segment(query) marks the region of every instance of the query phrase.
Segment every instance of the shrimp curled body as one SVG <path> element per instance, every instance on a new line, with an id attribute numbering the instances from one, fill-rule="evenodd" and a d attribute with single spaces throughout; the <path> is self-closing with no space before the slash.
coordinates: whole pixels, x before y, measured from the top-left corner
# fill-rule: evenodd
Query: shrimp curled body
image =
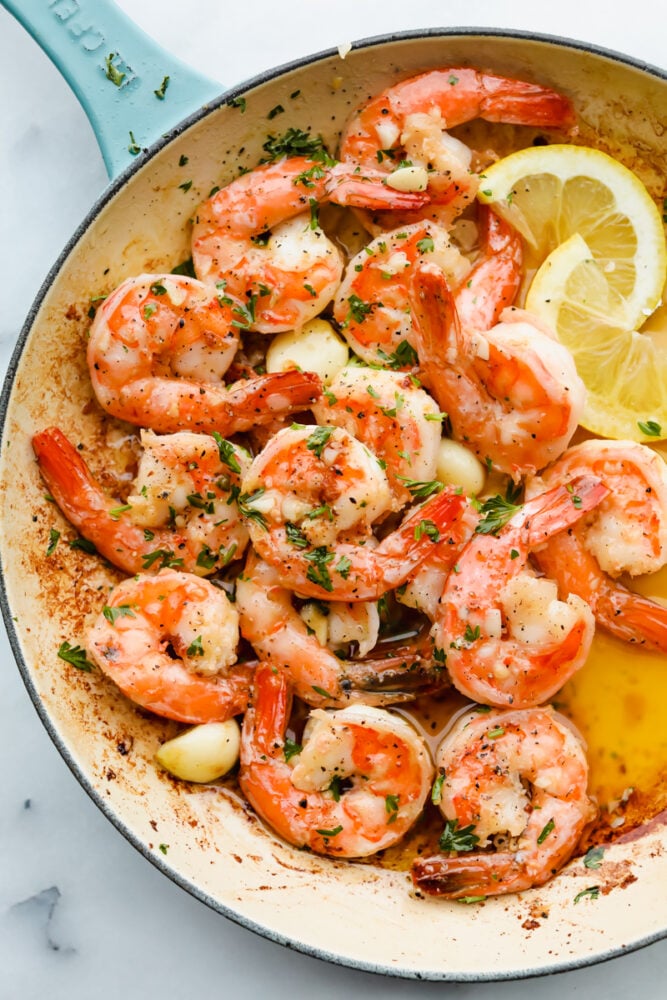
<path id="1" fill-rule="evenodd" d="M 333 857 L 366 857 L 399 841 L 419 816 L 431 788 L 433 767 L 423 740 L 405 720 L 381 709 L 359 705 L 332 712 L 317 709 L 312 713 L 297 753 L 286 752 L 285 735 L 290 716 L 291 694 L 287 677 L 262 664 L 257 668 L 253 700 L 243 723 L 239 780 L 243 791 L 255 810 L 278 834 L 290 843 Z"/>
<path id="2" fill-rule="evenodd" d="M 306 407 L 318 398 L 321 386 L 317 375 L 292 371 L 261 376 L 226 386 L 222 380 L 238 344 L 239 304 L 230 299 L 223 302 L 215 290 L 192 278 L 174 275 L 143 275 L 123 281 L 99 307 L 90 331 L 87 358 L 93 388 L 100 405 L 114 417 L 164 433 L 189 430 L 230 435 Z"/>
<path id="3" fill-rule="evenodd" d="M 242 469 L 248 467 L 249 459 L 243 450 L 220 439 L 225 459 L 220 455 L 220 447 L 213 437 L 186 432 L 158 437 L 151 432 L 141 434 L 144 450 L 127 504 L 112 500 L 94 477 L 80 453 L 58 428 L 48 428 L 33 436 L 33 446 L 42 476 L 62 513 L 110 562 L 130 574 L 169 566 L 204 576 L 242 555 L 248 541 L 248 532 L 241 518 L 237 498 Z"/>
<path id="4" fill-rule="evenodd" d="M 164 569 L 155 576 L 140 576 L 123 581 L 110 595 L 107 604 L 88 633 L 88 647 L 95 662 L 129 699 L 158 715 L 188 723 L 222 722 L 246 709 L 252 670 L 248 664 L 237 665 L 238 615 L 225 593 L 205 580 L 171 569 Z"/>
<path id="5" fill-rule="evenodd" d="M 565 718 L 548 707 L 487 713 L 481 716 L 476 710 L 462 716 L 437 749 L 436 764 L 442 777 L 440 808 L 456 838 L 456 829 L 469 831 L 474 839 L 454 849 L 464 852 L 416 859 L 411 873 L 415 886 L 425 893 L 452 899 L 519 892 L 547 882 L 573 855 L 585 827 L 594 817 L 596 811 L 587 793 L 588 767 L 582 743 Z M 507 845 L 482 851 L 499 838 Z"/>
<path id="6" fill-rule="evenodd" d="M 618 578 L 625 573 L 632 577 L 656 572 L 667 563 L 667 467 L 662 457 L 647 446 L 633 442 L 590 440 L 567 450 L 560 459 L 539 477 L 527 481 L 527 496 L 565 481 L 574 475 L 588 474 L 598 477 L 610 489 L 607 498 L 569 531 L 553 537 L 536 554 L 537 562 L 544 572 L 558 582 L 559 588 L 578 595 L 589 604 L 599 624 L 619 639 L 667 653 L 667 606 L 627 589 Z"/>
<path id="7" fill-rule="evenodd" d="M 213 195 L 199 208 L 193 232 L 193 260 L 196 273 L 205 282 L 223 288 L 225 293 L 252 304 L 249 327 L 263 333 L 275 333 L 298 327 L 318 315 L 333 297 L 341 278 L 342 264 L 340 253 L 317 223 L 317 206 L 326 200 L 345 206 L 357 204 L 380 208 L 417 208 L 429 198 L 420 194 L 402 194 L 382 185 L 383 176 L 375 169 L 362 174 L 343 164 L 327 164 L 304 157 L 291 157 L 262 165 L 236 179 Z"/>
<path id="8" fill-rule="evenodd" d="M 527 565 L 529 552 L 557 532 L 574 523 L 608 493 L 598 480 L 582 478 L 538 496 L 519 509 L 497 535 L 477 533 L 457 558 L 457 571 L 448 576 L 434 628 L 435 643 L 445 651 L 450 678 L 459 691 L 476 701 L 496 706 L 532 707 L 548 700 L 585 661 L 593 638 L 594 619 L 584 600 L 572 594 L 563 602 L 558 602 L 556 585 L 550 580 L 537 578 Z"/>
<path id="9" fill-rule="evenodd" d="M 267 663 L 286 672 L 297 696 L 307 704 L 318 707 L 344 707 L 352 703 L 381 706 L 414 700 L 418 695 L 435 690 L 447 682 L 440 666 L 431 657 L 432 647 L 428 640 L 377 651 L 356 659 L 350 659 L 333 643 L 329 645 L 321 642 L 315 631 L 293 605 L 291 592 L 281 586 L 278 571 L 251 553 L 236 588 L 236 601 L 242 634 L 252 645 L 258 656 Z M 334 622 L 341 616 L 357 610 L 357 621 L 366 610 L 366 620 L 357 631 L 372 648 L 378 635 L 367 622 L 369 617 L 377 616 L 376 604 L 355 603 L 349 607 L 331 602 L 323 606 L 329 622 Z"/>
<path id="10" fill-rule="evenodd" d="M 346 601 L 373 601 L 397 586 L 429 555 L 438 539 L 461 508 L 465 499 L 448 489 L 411 511 L 397 529 L 377 544 L 372 532 L 373 524 L 391 509 L 392 501 L 388 480 L 377 459 L 343 428 L 298 426 L 280 431 L 254 460 L 242 483 L 247 502 L 244 507 L 251 539 L 258 554 L 278 570 L 282 584 L 305 596 Z"/>

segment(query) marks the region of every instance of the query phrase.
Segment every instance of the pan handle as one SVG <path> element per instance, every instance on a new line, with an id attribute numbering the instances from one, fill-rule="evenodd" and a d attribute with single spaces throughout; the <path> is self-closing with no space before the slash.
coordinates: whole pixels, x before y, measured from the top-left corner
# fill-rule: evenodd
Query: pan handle
<path id="1" fill-rule="evenodd" d="M 130 20 L 111 0 L 2 0 L 3 4 L 29 32 L 62 73 L 85 110 L 97 138 L 109 176 L 114 177 L 148 146 L 186 117 L 221 93 L 222 86 L 196 72 L 159 46 Z"/>

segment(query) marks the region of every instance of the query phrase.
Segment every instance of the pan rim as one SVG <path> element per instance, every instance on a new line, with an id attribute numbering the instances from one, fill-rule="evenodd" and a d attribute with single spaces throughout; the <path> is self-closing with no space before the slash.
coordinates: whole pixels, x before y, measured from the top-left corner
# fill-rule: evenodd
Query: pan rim
<path id="1" fill-rule="evenodd" d="M 80 785 L 103 814 L 132 846 L 175 884 L 216 912 L 268 940 L 317 959 L 355 970 L 404 979 L 447 982 L 496 982 L 536 978 L 599 964 L 641 949 L 667 937 L 667 926 L 634 942 L 614 946 L 601 953 L 557 962 L 535 969 L 519 969 L 488 973 L 453 973 L 440 969 L 421 970 L 402 968 L 354 959 L 298 940 L 252 919 L 222 903 L 157 857 L 125 823 L 96 789 L 76 760 L 73 752 L 58 733 L 38 693 L 23 655 L 8 596 L 2 557 L 0 552 L 0 606 L 11 649 L 30 699 L 53 744 Z M 329 48 L 282 64 L 260 73 L 234 87 L 221 91 L 220 95 L 177 123 L 146 149 L 107 185 L 71 236 L 42 282 L 24 322 L 9 361 L 0 396 L 0 450 L 4 443 L 8 408 L 17 368 L 36 317 L 48 292 L 76 246 L 108 203 L 145 165 L 179 136 L 222 106 L 258 87 L 293 71 L 340 56 L 338 48 Z M 633 68 L 662 80 L 667 80 L 667 71 L 621 52 L 563 36 L 504 28 L 462 26 L 453 27 L 414 29 L 362 38 L 351 43 L 352 51 L 371 49 L 392 43 L 431 38 L 486 37 L 543 43 L 559 48 L 585 52 Z"/>

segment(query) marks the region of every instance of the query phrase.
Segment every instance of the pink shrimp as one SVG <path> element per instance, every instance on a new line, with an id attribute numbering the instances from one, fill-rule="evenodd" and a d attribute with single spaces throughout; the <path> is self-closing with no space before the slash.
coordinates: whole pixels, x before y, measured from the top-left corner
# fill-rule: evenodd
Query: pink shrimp
<path id="1" fill-rule="evenodd" d="M 87 646 L 94 661 L 128 698 L 155 714 L 187 723 L 202 723 L 225 720 L 244 711 L 247 705 L 253 668 L 250 664 L 235 665 L 238 640 L 238 615 L 224 592 L 207 581 L 172 569 L 164 569 L 155 576 L 139 576 L 124 581 L 109 595 L 106 605 L 89 632 Z"/>
<path id="2" fill-rule="evenodd" d="M 335 712 L 313 711 L 303 735 L 303 745 L 287 744 L 286 733 L 290 718 L 291 693 L 286 675 L 263 664 L 257 668 L 252 703 L 243 721 L 239 779 L 242 791 L 261 818 L 287 842 L 333 857 L 366 857 L 398 842 L 420 815 L 432 783 L 433 767 L 423 740 L 405 719 L 377 708 L 359 704 Z"/>
<path id="3" fill-rule="evenodd" d="M 516 479 L 545 467 L 565 450 L 578 424 L 585 401 L 585 389 L 569 352 L 529 314 L 518 310 L 504 310 L 500 323 L 490 328 L 510 290 L 516 291 L 519 273 L 511 246 L 481 262 L 455 299 L 441 271 L 425 263 L 416 269 L 412 289 L 414 340 L 427 383 L 442 409 L 449 414 L 453 437 L 467 445 L 479 458 Z"/>
<path id="4" fill-rule="evenodd" d="M 363 106 L 347 125 L 341 141 L 340 157 L 344 162 L 383 169 L 389 174 L 406 161 L 428 170 L 428 191 L 431 196 L 428 214 L 447 226 L 475 197 L 479 182 L 478 176 L 471 171 L 472 151 L 461 142 L 448 134 L 448 130 L 479 117 L 487 121 L 569 130 L 574 124 L 573 106 L 567 97 L 541 85 L 485 73 L 475 69 L 457 67 L 430 71 L 395 84 Z M 387 228 L 400 224 L 391 216 Z"/>
<path id="5" fill-rule="evenodd" d="M 252 305 L 249 327 L 264 333 L 274 333 L 300 326 L 320 313 L 333 297 L 342 275 L 342 261 L 338 249 L 325 235 L 318 223 L 317 208 L 321 202 L 330 201 L 342 205 L 361 205 L 377 209 L 421 207 L 428 199 L 427 195 L 401 193 L 383 185 L 384 175 L 375 169 L 362 172 L 326 158 L 291 157 L 277 162 L 262 165 L 236 179 L 213 195 L 199 208 L 192 234 L 193 262 L 199 278 Z"/>
<path id="6" fill-rule="evenodd" d="M 340 707 L 359 702 L 368 705 L 387 705 L 413 700 L 423 693 L 431 693 L 449 683 L 441 664 L 432 658 L 433 646 L 428 636 L 418 637 L 412 642 L 385 648 L 380 644 L 371 654 L 365 651 L 361 658 L 353 659 L 336 644 L 320 641 L 316 630 L 307 623 L 315 619 L 305 613 L 309 605 L 299 614 L 293 604 L 293 594 L 280 584 L 280 573 L 251 552 L 236 587 L 236 607 L 239 613 L 241 632 L 262 660 L 286 672 L 297 696 L 311 706 Z M 366 611 L 366 623 L 358 620 L 356 634 L 363 635 L 368 645 L 374 646 L 377 635 L 368 621 L 378 613 L 375 604 L 356 603 L 349 608 L 334 601 L 320 604 L 326 623 L 336 619 L 343 609 L 348 615 L 351 610 Z"/>
<path id="7" fill-rule="evenodd" d="M 377 544 L 372 532 L 373 524 L 393 507 L 387 477 L 375 457 L 343 428 L 297 425 L 279 432 L 254 460 L 242 483 L 248 527 L 255 550 L 279 571 L 281 583 L 303 596 L 348 601 L 375 600 L 400 584 L 427 557 L 466 501 L 453 490 L 445 490 L 408 514 L 399 527 Z"/>
<path id="8" fill-rule="evenodd" d="M 551 538 L 536 554 L 537 565 L 557 582 L 561 590 L 577 594 L 589 604 L 599 625 L 626 642 L 637 643 L 667 654 L 667 607 L 628 589 L 617 578 L 624 574 L 633 576 L 655 572 L 667 563 L 667 468 L 663 459 L 648 447 L 634 442 L 590 440 L 570 449 L 540 477 L 527 481 L 527 496 L 567 480 L 573 475 L 588 474 L 599 477 L 609 489 L 609 494 L 596 509 L 566 532 Z"/>
<path id="9" fill-rule="evenodd" d="M 590 477 L 580 477 L 536 497 L 518 508 L 487 500 L 487 512 L 475 535 L 458 557 L 455 569 L 447 579 L 433 631 L 435 644 L 443 650 L 453 685 L 466 696 L 485 704 L 523 708 L 537 705 L 549 699 L 585 663 L 593 637 L 594 621 L 589 607 L 581 598 L 570 594 L 564 603 L 557 600 L 557 586 L 552 580 L 537 578 L 527 565 L 530 551 L 575 523 L 609 493 L 601 482 Z"/>
<path id="10" fill-rule="evenodd" d="M 249 459 L 242 450 L 223 440 L 185 432 L 160 438 L 150 434 L 143 437 L 145 447 L 134 489 L 126 503 L 110 498 L 91 472 L 81 454 L 58 428 L 48 428 L 34 435 L 32 443 L 42 476 L 63 515 L 110 562 L 129 574 L 171 566 L 204 576 L 242 556 L 248 537 L 237 503 L 242 468 L 249 466 Z"/>
<path id="11" fill-rule="evenodd" d="M 236 350 L 239 326 L 246 325 L 247 308 L 227 296 L 222 296 L 195 279 L 173 275 L 144 275 L 124 281 L 98 308 L 90 333 L 87 358 L 93 388 L 100 405 L 114 417 L 164 433 L 191 430 L 231 435 L 288 413 L 304 409 L 318 398 L 322 384 L 316 374 L 293 371 L 260 376 L 227 386 L 222 380 Z"/>
<path id="12" fill-rule="evenodd" d="M 417 859 L 412 868 L 413 883 L 421 892 L 450 899 L 492 896 L 521 891 L 544 884 L 567 862 L 576 849 L 586 825 L 595 817 L 595 808 L 587 793 L 588 767 L 582 742 L 567 720 L 548 707 L 485 713 L 473 711 L 461 716 L 439 746 L 436 757 L 439 774 L 433 794 L 447 822 L 440 844 L 443 854 Z"/>

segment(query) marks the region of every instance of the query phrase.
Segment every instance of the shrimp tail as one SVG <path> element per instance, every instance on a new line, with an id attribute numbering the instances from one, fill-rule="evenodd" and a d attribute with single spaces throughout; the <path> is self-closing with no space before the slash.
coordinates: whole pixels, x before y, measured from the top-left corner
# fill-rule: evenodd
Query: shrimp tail
<path id="1" fill-rule="evenodd" d="M 143 530 L 124 520 L 121 529 L 118 517 L 112 514 L 114 506 L 93 476 L 80 453 L 59 428 L 51 427 L 33 435 L 32 443 L 42 477 L 61 512 L 82 536 L 94 544 L 99 553 L 115 565 L 129 573 L 137 573 L 146 567 L 141 557 L 146 548 Z"/>
<path id="2" fill-rule="evenodd" d="M 513 855 L 507 852 L 494 852 L 487 855 L 480 853 L 463 856 L 449 857 L 438 855 L 414 860 L 411 874 L 414 886 L 422 893 L 452 900 L 473 897 L 483 897 L 521 891 L 541 883 L 528 875 L 516 861 Z M 548 872 L 541 882 L 545 882 L 552 872 Z"/>
<path id="3" fill-rule="evenodd" d="M 650 598 L 634 593 L 602 572 L 594 557 L 581 542 L 576 533 L 562 532 L 553 538 L 535 554 L 540 569 L 549 576 L 559 581 L 559 591 L 577 594 L 589 604 L 598 624 L 623 641 L 646 646 L 659 652 L 667 653 L 667 607 Z"/>
<path id="4" fill-rule="evenodd" d="M 396 701 L 402 693 L 408 700 L 424 694 L 429 694 L 450 686 L 450 681 L 442 663 L 437 662 L 433 655 L 433 645 L 427 629 L 424 634 L 417 636 L 413 642 L 400 646 L 392 645 L 392 655 L 375 655 L 371 653 L 362 661 L 348 661 L 346 668 L 346 681 L 351 683 L 355 690 L 396 695 Z M 375 650 L 382 649 L 380 644 Z"/>
<path id="5" fill-rule="evenodd" d="M 383 540 L 375 551 L 385 584 L 384 591 L 394 589 L 405 581 L 411 572 L 433 553 L 435 544 L 443 544 L 450 528 L 459 521 L 465 509 L 466 499 L 461 492 L 457 493 L 454 487 L 449 487 L 411 511 L 398 528 Z"/>
<path id="6" fill-rule="evenodd" d="M 592 476 L 581 475 L 572 479 L 569 484 L 556 487 L 526 502 L 520 514 L 526 529 L 529 547 L 534 548 L 550 537 L 572 526 L 586 513 L 596 507 L 610 492 L 609 488 L 600 480 Z"/>
<path id="7" fill-rule="evenodd" d="M 413 324 L 413 339 L 418 355 L 425 382 L 444 412 L 450 409 L 449 395 L 443 390 L 444 381 L 440 376 L 441 371 L 449 365 L 447 356 L 463 350 L 461 325 L 455 298 L 442 271 L 433 264 L 423 264 L 416 266 L 409 290 L 409 295 Z"/>
<path id="8" fill-rule="evenodd" d="M 374 210 L 395 210 L 406 211 L 419 209 L 430 203 L 432 197 L 426 192 L 404 192 L 396 190 L 385 183 L 386 175 L 378 173 L 376 177 L 370 176 L 368 172 L 361 176 L 357 173 L 353 173 L 350 166 L 340 163 L 332 172 L 332 179 L 327 199 L 341 206 L 363 208 Z"/>
<path id="9" fill-rule="evenodd" d="M 456 292 L 456 311 L 460 320 L 476 329 L 487 330 L 499 322 L 502 311 L 513 303 L 521 284 L 523 253 L 521 237 L 488 206 L 480 206 L 479 218 L 481 253 L 480 258 Z"/>
<path id="10" fill-rule="evenodd" d="M 569 98 L 549 88 L 524 81 L 486 74 L 479 74 L 484 94 L 480 103 L 480 115 L 485 121 L 568 129 L 572 128 L 576 121 L 573 105 Z"/>

